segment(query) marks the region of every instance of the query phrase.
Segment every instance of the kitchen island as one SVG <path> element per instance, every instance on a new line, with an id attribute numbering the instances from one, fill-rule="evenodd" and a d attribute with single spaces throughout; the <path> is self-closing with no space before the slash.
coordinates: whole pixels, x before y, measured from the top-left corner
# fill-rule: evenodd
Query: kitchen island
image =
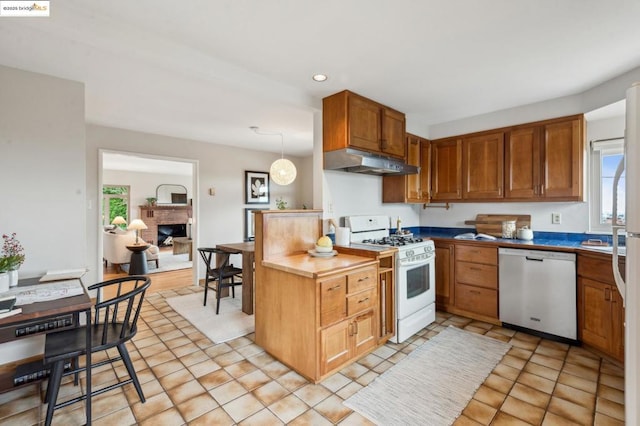
<path id="1" fill-rule="evenodd" d="M 256 217 L 256 343 L 277 359 L 308 379 L 316 383 L 378 347 L 386 341 L 379 338 L 378 260 L 374 258 L 342 253 L 329 257 L 313 257 L 307 251 L 314 248 L 315 242 L 322 234 L 321 212 L 316 210 L 295 211 L 258 211 Z"/>

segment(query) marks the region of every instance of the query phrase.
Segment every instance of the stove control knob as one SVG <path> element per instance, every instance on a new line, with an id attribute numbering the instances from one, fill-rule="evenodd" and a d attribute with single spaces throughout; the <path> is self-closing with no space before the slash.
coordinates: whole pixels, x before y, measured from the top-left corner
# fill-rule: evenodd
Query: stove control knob
<path id="1" fill-rule="evenodd" d="M 410 258 L 414 256 L 414 251 L 410 249 L 408 250 L 406 250 L 405 254 L 407 258 Z"/>

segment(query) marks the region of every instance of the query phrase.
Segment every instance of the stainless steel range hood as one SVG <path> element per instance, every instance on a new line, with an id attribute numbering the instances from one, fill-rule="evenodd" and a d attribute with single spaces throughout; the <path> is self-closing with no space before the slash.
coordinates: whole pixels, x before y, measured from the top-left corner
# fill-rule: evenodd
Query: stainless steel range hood
<path id="1" fill-rule="evenodd" d="M 329 151 L 324 153 L 324 169 L 331 170 L 340 170 L 348 172 L 361 173 L 375 175 L 402 175 L 415 174 L 419 172 L 419 167 L 407 164 L 395 158 L 383 156 L 364 151 L 348 148 L 343 150 Z"/>

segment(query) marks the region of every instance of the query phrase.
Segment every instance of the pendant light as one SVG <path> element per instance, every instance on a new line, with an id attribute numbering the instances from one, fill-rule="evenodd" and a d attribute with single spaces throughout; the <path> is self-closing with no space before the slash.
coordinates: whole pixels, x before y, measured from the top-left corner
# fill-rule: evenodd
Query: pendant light
<path id="1" fill-rule="evenodd" d="M 262 135 L 279 135 L 281 139 L 281 158 L 273 162 L 270 168 L 270 176 L 276 184 L 285 186 L 291 184 L 295 179 L 297 175 L 297 171 L 295 165 L 289 160 L 284 158 L 284 139 L 282 133 L 277 133 L 259 132 L 259 128 L 256 126 L 252 126 L 249 128 L 257 134 Z"/>

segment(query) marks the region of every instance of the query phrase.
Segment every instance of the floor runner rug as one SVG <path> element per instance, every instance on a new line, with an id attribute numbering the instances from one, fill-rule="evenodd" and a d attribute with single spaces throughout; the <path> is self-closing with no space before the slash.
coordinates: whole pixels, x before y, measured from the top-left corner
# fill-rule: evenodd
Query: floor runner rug
<path id="1" fill-rule="evenodd" d="M 431 425 L 436 426 L 451 425 L 470 401 L 475 392 L 488 376 L 511 346 L 501 341 L 450 326 L 419 347 L 368 385 L 347 399 L 344 404 L 378 425 Z"/>
<path id="2" fill-rule="evenodd" d="M 254 315 L 248 315 L 242 312 L 242 304 L 241 291 L 236 290 L 236 298 L 225 297 L 221 299 L 220 310 L 216 316 L 216 292 L 210 291 L 208 296 L 207 306 L 203 306 L 204 292 L 199 292 L 187 295 L 174 297 L 167 299 L 167 303 L 177 312 L 215 343 L 220 343 L 252 333 L 255 329 Z"/>

